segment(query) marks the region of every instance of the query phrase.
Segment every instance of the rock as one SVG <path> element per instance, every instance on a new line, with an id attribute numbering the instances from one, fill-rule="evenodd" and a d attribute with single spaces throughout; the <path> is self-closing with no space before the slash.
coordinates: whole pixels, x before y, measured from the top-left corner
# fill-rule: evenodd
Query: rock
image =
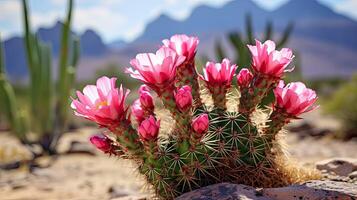
<path id="1" fill-rule="evenodd" d="M 68 150 L 66 153 L 67 154 L 84 154 L 93 156 L 97 154 L 95 152 L 94 150 L 89 144 L 84 142 L 72 141 Z"/>
<path id="2" fill-rule="evenodd" d="M 357 171 L 355 171 L 351 173 L 347 176 L 351 179 L 357 179 Z"/>
<path id="3" fill-rule="evenodd" d="M 249 186 L 238 184 L 222 183 L 204 187 L 182 195 L 175 200 L 225 200 L 229 199 L 250 200 L 284 200 L 307 199 L 355 199 L 357 196 L 357 185 L 352 183 L 314 180 L 315 181 L 310 181 L 300 185 L 294 185 L 278 188 L 272 188 L 258 189 Z"/>
<path id="4" fill-rule="evenodd" d="M 121 186 L 114 185 L 116 186 L 112 186 L 108 189 L 108 193 L 110 193 L 110 195 L 111 199 L 115 198 L 115 199 L 119 198 L 128 197 L 132 197 L 132 195 L 136 195 L 137 192 L 135 192 L 125 187 Z"/>
<path id="5" fill-rule="evenodd" d="M 323 129 L 316 127 L 315 127 L 310 123 L 306 121 L 294 126 L 288 127 L 288 130 L 292 132 L 297 133 L 299 137 L 303 138 L 308 136 L 317 137 L 322 137 L 333 134 L 334 132 L 331 130 L 327 128 L 323 128 Z"/>
<path id="6" fill-rule="evenodd" d="M 310 123 L 305 121 L 295 126 L 292 126 L 288 127 L 288 130 L 292 132 L 303 132 L 308 131 L 314 128 L 314 126 Z"/>
<path id="7" fill-rule="evenodd" d="M 270 198 L 265 197 L 261 195 L 259 191 L 252 187 L 244 185 L 238 184 L 223 183 L 219 183 L 219 184 L 212 185 L 201 188 L 184 194 L 176 198 L 176 200 L 225 200 L 229 199 L 250 200 L 270 200 Z"/>
<path id="8" fill-rule="evenodd" d="M 343 176 L 347 176 L 351 173 L 357 170 L 357 159 L 347 158 L 332 158 L 334 159 L 330 159 L 318 162 L 315 167 L 319 170 L 325 170 L 329 173 L 334 173 L 337 175 Z"/>
<path id="9" fill-rule="evenodd" d="M 278 188 L 271 188 L 263 189 L 263 196 L 269 197 L 275 200 L 301 199 L 355 199 L 357 196 L 357 185 L 355 184 L 342 182 L 330 181 L 322 181 L 317 180 L 311 181 L 305 183 L 301 185 L 294 185 L 286 187 Z"/>

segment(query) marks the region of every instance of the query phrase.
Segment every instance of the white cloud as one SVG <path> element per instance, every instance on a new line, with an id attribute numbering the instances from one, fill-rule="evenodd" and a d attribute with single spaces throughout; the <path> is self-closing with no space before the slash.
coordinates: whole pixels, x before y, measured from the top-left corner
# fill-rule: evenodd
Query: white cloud
<path id="1" fill-rule="evenodd" d="M 11 34 L 15 32 L 19 32 L 21 29 L 21 14 L 20 9 L 21 11 L 21 6 L 19 1 L 12 1 L 8 0 L 10 1 L 0 1 L 0 24 L 2 25 L 0 30 L 2 39 L 7 39 Z"/>
<path id="2" fill-rule="evenodd" d="M 125 40 L 130 41 L 134 40 L 139 35 L 143 32 L 145 28 L 145 24 L 144 23 L 140 23 L 136 25 L 127 29 L 124 34 L 123 37 Z"/>
<path id="3" fill-rule="evenodd" d="M 84 31 L 89 28 L 94 29 L 101 32 L 105 36 L 112 39 L 113 35 L 118 35 L 118 28 L 122 26 L 126 21 L 126 17 L 119 13 L 112 10 L 106 6 L 102 5 L 103 6 L 97 6 L 86 8 L 78 8 L 74 14 L 74 19 L 73 24 L 75 25 L 75 29 L 79 31 Z"/>
<path id="4" fill-rule="evenodd" d="M 21 9 L 20 3 L 17 1 L 2 1 L 4 2 L 0 2 L 0 11 L 1 15 L 0 16 L 0 20 L 16 20 L 20 17 L 19 12 Z M 15 17 L 16 19 L 12 18 Z"/>
<path id="5" fill-rule="evenodd" d="M 342 13 L 344 13 L 350 16 L 355 19 L 357 19 L 357 14 L 356 9 L 357 11 L 357 1 L 355 0 L 346 0 L 342 2 L 340 2 L 335 4 L 335 11 Z"/>

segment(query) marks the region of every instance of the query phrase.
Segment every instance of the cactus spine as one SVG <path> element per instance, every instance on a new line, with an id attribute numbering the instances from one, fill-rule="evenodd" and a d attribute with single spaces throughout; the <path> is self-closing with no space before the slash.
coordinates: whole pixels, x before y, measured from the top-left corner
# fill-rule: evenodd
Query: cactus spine
<path id="1" fill-rule="evenodd" d="M 56 154 L 56 146 L 60 137 L 66 129 L 66 121 L 68 116 L 67 112 L 69 103 L 69 98 L 74 83 L 76 67 L 79 56 L 79 42 L 77 38 L 70 40 L 71 36 L 71 32 L 70 28 L 72 11 L 73 4 L 73 0 L 68 0 L 68 9 L 67 18 L 63 25 L 60 54 L 59 62 L 60 66 L 58 89 L 56 89 L 56 84 L 52 75 L 52 59 L 51 46 L 41 41 L 31 30 L 28 7 L 28 1 L 22 0 L 23 10 L 24 32 L 24 37 L 30 84 L 29 87 L 29 111 L 28 118 L 23 117 L 23 111 L 19 110 L 13 90 L 5 75 L 4 70 L 1 70 L 1 88 L 4 92 L 4 95 L 0 95 L 5 99 L 5 107 L 9 108 L 7 114 L 11 127 L 11 129 L 20 140 L 29 144 L 37 144 L 41 146 L 44 153 L 52 154 Z M 37 137 L 35 141 L 29 141 L 27 134 L 31 132 L 35 133 Z M 31 125 L 29 127 L 25 126 L 27 124 Z M 1 68 L 4 69 L 3 63 Z"/>

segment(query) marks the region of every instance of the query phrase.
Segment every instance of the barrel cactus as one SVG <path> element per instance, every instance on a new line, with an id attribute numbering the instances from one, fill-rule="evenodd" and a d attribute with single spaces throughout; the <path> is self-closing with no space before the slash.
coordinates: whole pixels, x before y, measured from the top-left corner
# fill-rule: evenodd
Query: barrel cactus
<path id="1" fill-rule="evenodd" d="M 313 105 L 317 98 L 315 92 L 300 82 L 285 85 L 281 79 L 286 71 L 290 71 L 287 67 L 294 57 L 290 49 L 275 50 L 274 41 L 261 42 L 256 40 L 256 45 L 248 45 L 252 58 L 251 69 L 243 68 L 235 75 L 237 66 L 225 58 L 221 63 L 208 62 L 203 70 L 203 75 L 199 74 L 195 67 L 195 56 L 199 38 L 182 35 L 176 35 L 163 42 L 163 46 L 155 53 L 140 53 L 129 63 L 133 66 L 125 71 L 133 78 L 138 79 L 144 83 L 138 90 L 139 98 L 129 107 L 125 102 L 129 91 L 116 85 L 116 78 L 103 77 L 98 79 L 96 85 L 89 85 L 77 93 L 77 99 L 73 98 L 72 107 L 77 115 L 93 121 L 101 127 L 109 130 L 100 135 L 91 136 L 90 140 L 98 149 L 110 155 L 134 160 L 138 167 L 137 171 L 145 176 L 148 183 L 154 190 L 158 198 L 172 199 L 185 192 L 208 185 L 223 182 L 240 183 L 260 187 L 269 187 L 282 186 L 314 178 L 315 174 L 310 171 L 300 169 L 289 162 L 285 155 L 279 138 L 282 127 L 303 113 L 317 107 Z M 270 89 L 274 89 L 275 103 L 269 108 L 258 108 L 260 103 Z M 160 105 L 154 101 L 154 92 L 161 101 Z M 235 76 L 237 84 L 233 84 Z"/>

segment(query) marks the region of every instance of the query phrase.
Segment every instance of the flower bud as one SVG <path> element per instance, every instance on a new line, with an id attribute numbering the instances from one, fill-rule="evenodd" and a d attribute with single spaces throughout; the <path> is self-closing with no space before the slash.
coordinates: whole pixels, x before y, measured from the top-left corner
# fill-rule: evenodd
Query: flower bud
<path id="1" fill-rule="evenodd" d="M 154 107 L 153 98 L 149 92 L 145 91 L 141 91 L 139 94 L 140 97 L 139 97 L 141 105 L 144 110 L 153 111 L 154 109 Z"/>
<path id="2" fill-rule="evenodd" d="M 155 119 L 154 116 L 150 115 L 150 117 L 144 120 L 140 125 L 138 129 L 139 134 L 141 137 L 143 139 L 147 141 L 154 141 L 157 139 L 159 131 L 160 125 L 160 121 Z"/>
<path id="3" fill-rule="evenodd" d="M 253 78 L 253 74 L 246 68 L 242 68 L 237 76 L 237 81 L 239 86 L 242 87 L 246 87 L 244 88 L 248 87 Z"/>
<path id="4" fill-rule="evenodd" d="M 201 114 L 192 121 L 192 126 L 194 131 L 199 134 L 202 135 L 207 131 L 209 126 L 209 122 L 208 115 L 206 114 Z"/>
<path id="5" fill-rule="evenodd" d="M 177 92 L 175 96 L 176 104 L 180 111 L 187 111 L 192 105 L 192 98 L 191 87 L 187 85 L 186 85 L 182 87 L 177 91 Z"/>
<path id="6" fill-rule="evenodd" d="M 111 140 L 105 136 L 101 134 L 102 135 L 94 135 L 90 137 L 90 142 L 98 149 L 104 152 L 104 153 L 108 153 L 110 151 L 111 147 Z"/>
<path id="7" fill-rule="evenodd" d="M 145 119 L 144 114 L 144 112 L 141 106 L 140 100 L 138 99 L 136 100 L 135 100 L 131 107 L 132 114 L 134 115 L 136 120 L 138 123 L 139 124 Z"/>
<path id="8" fill-rule="evenodd" d="M 150 92 L 150 89 L 147 85 L 143 84 L 139 87 L 139 93 L 146 92 Z"/>

